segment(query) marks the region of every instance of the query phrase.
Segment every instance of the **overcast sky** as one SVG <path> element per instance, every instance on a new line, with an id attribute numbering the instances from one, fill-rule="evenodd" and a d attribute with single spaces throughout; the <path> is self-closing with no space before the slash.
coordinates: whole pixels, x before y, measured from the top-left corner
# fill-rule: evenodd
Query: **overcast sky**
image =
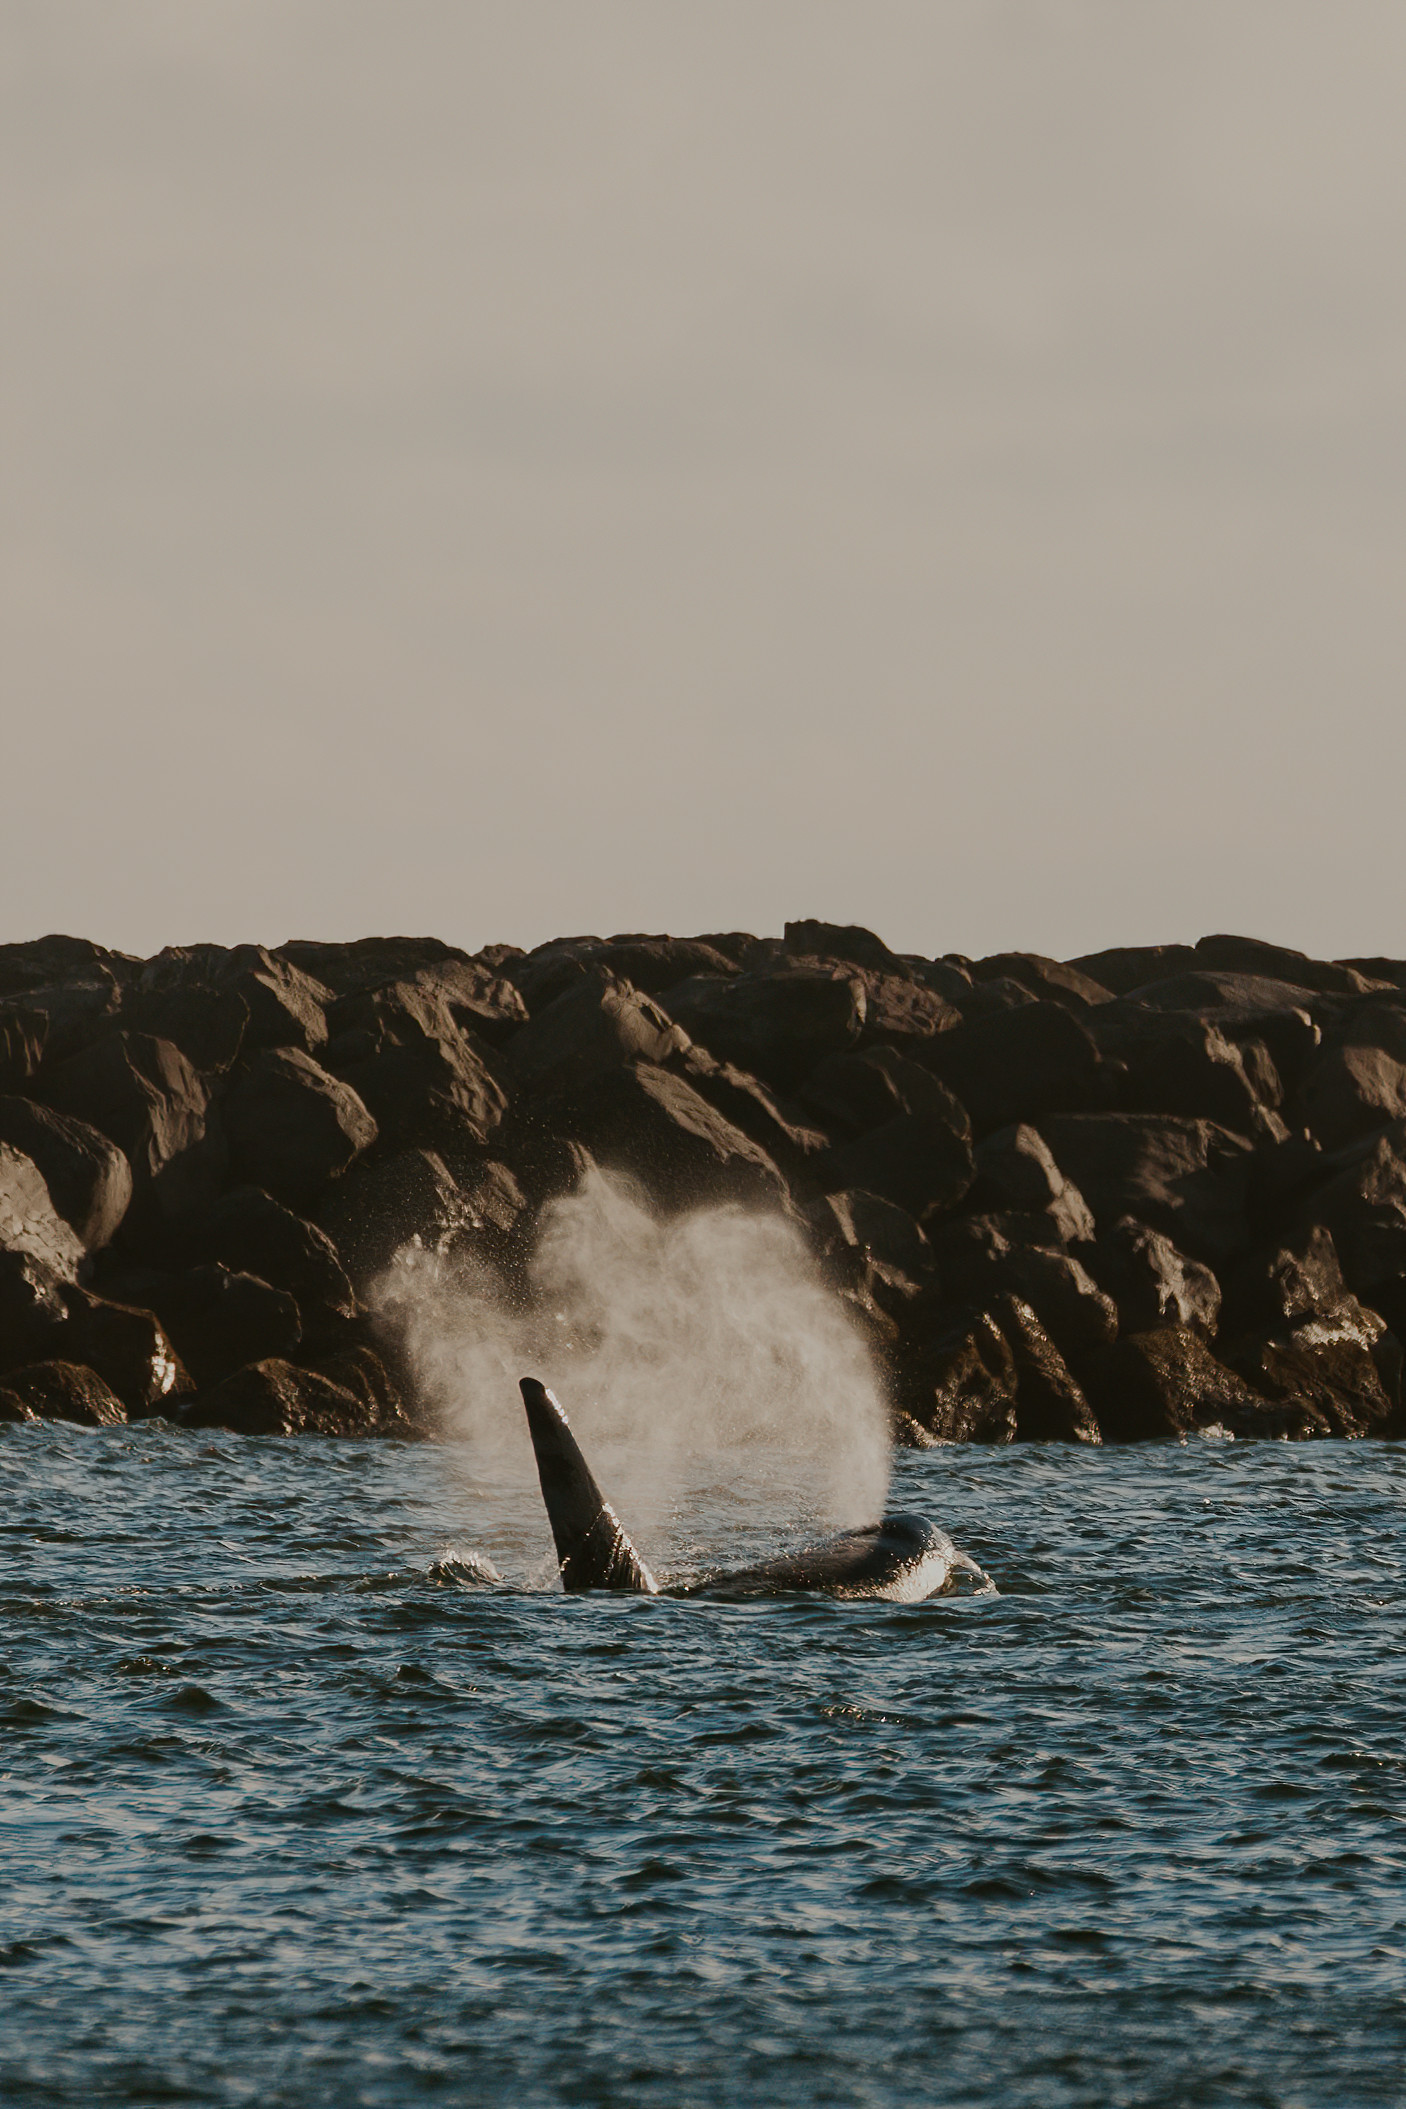
<path id="1" fill-rule="evenodd" d="M 1399 0 L 151 0 L 147 0 L 8 0 L 0 10 L 0 724 L 0 939 L 65 928 L 143 953 L 168 942 L 406 932 L 530 944 L 565 931 L 759 929 L 805 915 L 870 924 L 903 950 L 1083 949 L 1233 928 L 1332 953 L 1406 951 L 1406 11 Z"/>

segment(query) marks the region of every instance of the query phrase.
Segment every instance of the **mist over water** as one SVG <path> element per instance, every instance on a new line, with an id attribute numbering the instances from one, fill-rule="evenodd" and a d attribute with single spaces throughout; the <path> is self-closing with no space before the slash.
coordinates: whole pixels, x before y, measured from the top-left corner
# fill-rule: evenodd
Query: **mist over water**
<path id="1" fill-rule="evenodd" d="M 797 1530 L 865 1523 L 882 1514 L 889 1476 L 890 1440 L 879 1380 L 863 1341 L 821 1279 L 798 1233 L 783 1217 L 723 1206 L 660 1219 L 625 1182 L 595 1170 L 545 1210 L 523 1293 L 480 1263 L 407 1246 L 378 1286 L 378 1307 L 402 1332 L 420 1383 L 442 1420 L 446 1469 L 470 1484 L 522 1490 L 527 1541 L 497 1548 L 519 1562 L 546 1529 L 518 1386 L 522 1375 L 538 1375 L 556 1391 L 602 1487 L 649 1561 L 700 1563 Z"/>

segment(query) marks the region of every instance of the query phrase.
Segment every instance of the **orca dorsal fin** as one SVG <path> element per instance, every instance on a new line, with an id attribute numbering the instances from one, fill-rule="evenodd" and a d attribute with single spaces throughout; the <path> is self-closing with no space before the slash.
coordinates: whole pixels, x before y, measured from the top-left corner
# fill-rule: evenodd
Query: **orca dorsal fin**
<path id="1" fill-rule="evenodd" d="M 658 1595 L 657 1585 L 622 1529 L 618 1518 L 599 1488 L 572 1433 L 566 1415 L 553 1393 L 536 1378 L 520 1380 L 543 1496 L 556 1547 L 564 1590 L 574 1593 L 595 1589 Z"/>

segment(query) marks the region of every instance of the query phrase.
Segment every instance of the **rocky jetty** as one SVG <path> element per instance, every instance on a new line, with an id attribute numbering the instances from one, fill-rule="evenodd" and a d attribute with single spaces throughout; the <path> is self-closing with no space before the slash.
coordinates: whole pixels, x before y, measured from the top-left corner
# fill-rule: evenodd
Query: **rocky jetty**
<path id="1" fill-rule="evenodd" d="M 1132 1441 L 1206 1431 L 1285 1438 L 1401 1435 L 1406 1296 L 1406 961 L 1320 961 L 1245 937 L 1112 950 L 1078 959 L 896 955 L 868 930 L 799 921 L 777 940 L 736 933 L 574 939 L 470 954 L 430 938 L 172 949 L 145 961 L 61 936 L 0 948 L 0 1418 L 105 1424 L 160 1414 L 201 1429 L 407 1437 L 432 1432 L 395 1336 L 368 1311 L 368 1290 L 406 1241 L 473 1256 L 520 1280 L 542 1207 L 593 1163 L 630 1175 L 659 1211 L 728 1203 L 786 1212 L 874 1348 L 901 1442 Z"/>

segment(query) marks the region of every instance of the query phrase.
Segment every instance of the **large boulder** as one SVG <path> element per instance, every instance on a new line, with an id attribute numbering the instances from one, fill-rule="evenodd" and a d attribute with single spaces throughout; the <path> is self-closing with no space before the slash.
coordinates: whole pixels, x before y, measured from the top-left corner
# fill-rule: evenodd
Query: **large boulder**
<path id="1" fill-rule="evenodd" d="M 201 989 L 230 992 L 241 999 L 246 1016 L 244 1037 L 247 1048 L 292 1047 L 313 1053 L 328 1039 L 325 1011 L 333 992 L 288 959 L 255 944 L 227 948 L 204 943 L 193 947 L 169 947 L 144 965 L 137 986 L 143 996 Z"/>
<path id="2" fill-rule="evenodd" d="M 25 1085 L 37 1074 L 45 1054 L 48 1036 L 48 1019 L 46 1014 L 26 1007 L 0 1004 L 0 1090 L 12 1090 Z"/>
<path id="3" fill-rule="evenodd" d="M 914 965 L 893 952 L 876 934 L 861 926 L 832 924 L 821 921 L 804 919 L 785 922 L 782 944 L 785 953 L 795 958 L 844 963 L 883 975 L 916 980 L 922 978 Z"/>
<path id="4" fill-rule="evenodd" d="M 610 971 L 645 995 L 659 997 L 683 981 L 700 974 L 730 977 L 738 971 L 734 962 L 714 946 L 702 940 L 640 935 L 615 937 L 603 943 L 590 954 L 592 965 Z"/>
<path id="5" fill-rule="evenodd" d="M 1171 1239 L 1130 1215 L 1111 1223 L 1082 1255 L 1090 1273 L 1116 1306 L 1121 1331 L 1140 1334 L 1165 1325 L 1184 1327 L 1209 1340 L 1216 1334 L 1221 1308 L 1221 1289 L 1213 1271 L 1179 1251 Z"/>
<path id="6" fill-rule="evenodd" d="M 761 1148 L 717 1111 L 683 1078 L 650 1062 L 635 1062 L 604 1073 L 583 1089 L 551 1101 L 551 1125 L 562 1135 L 581 1142 L 605 1170 L 616 1169 L 639 1181 L 649 1195 L 667 1208 L 679 1209 L 704 1203 L 737 1202 L 775 1206 L 788 1198 L 782 1174 Z"/>
<path id="7" fill-rule="evenodd" d="M 247 1273 L 293 1296 L 309 1328 L 333 1318 L 352 1318 L 358 1309 L 353 1287 L 338 1251 L 325 1232 L 284 1205 L 264 1189 L 246 1185 L 232 1190 L 186 1227 L 188 1250 L 205 1261 L 219 1264 L 236 1273 Z"/>
<path id="8" fill-rule="evenodd" d="M 364 1160 L 329 1190 L 317 1216 L 358 1286 L 366 1287 L 382 1274 L 401 1248 L 414 1240 L 429 1251 L 470 1250 L 499 1264 L 513 1247 L 528 1203 L 509 1166 L 497 1160 L 468 1161 L 454 1175 L 437 1153 L 415 1148 Z"/>
<path id="9" fill-rule="evenodd" d="M 48 1358 L 50 1341 L 68 1318 L 66 1291 L 71 1285 L 68 1279 L 45 1260 L 28 1251 L 0 1249 L 0 1369 Z"/>
<path id="10" fill-rule="evenodd" d="M 1248 1380 L 1256 1392 L 1304 1419 L 1302 1432 L 1351 1437 L 1396 1433 L 1401 1397 L 1401 1347 L 1378 1314 L 1345 1293 L 1329 1311 L 1294 1324 L 1243 1335 L 1222 1351 L 1223 1359 Z"/>
<path id="11" fill-rule="evenodd" d="M 1014 1295 L 1001 1294 L 989 1308 L 1011 1352 L 1016 1386 L 1016 1440 L 1022 1442 L 1062 1441 L 1098 1446 L 1102 1439 L 1093 1411 L 1057 1348 L 1039 1322 L 1032 1307 Z"/>
<path id="12" fill-rule="evenodd" d="M 120 1425 L 128 1419 L 121 1401 L 95 1370 L 58 1360 L 47 1360 L 5 1372 L 0 1382 L 0 1420 L 17 1421 L 32 1420 L 65 1421 L 88 1427 Z"/>
<path id="13" fill-rule="evenodd" d="M 982 1017 L 968 1017 L 962 1025 L 923 1044 L 922 1060 L 955 1094 L 969 1112 L 978 1136 L 1053 1112 L 1080 1110 L 1096 1103 L 1099 1085 L 1099 1052 L 1086 1026 L 1058 1002 L 1037 1001 Z"/>
<path id="14" fill-rule="evenodd" d="M 702 1047 L 690 1047 L 677 1063 L 678 1071 L 711 1106 L 762 1148 L 790 1183 L 802 1187 L 820 1182 L 823 1169 L 821 1161 L 831 1145 L 828 1134 L 808 1124 L 801 1109 L 771 1092 L 763 1083 L 728 1063 L 719 1062 Z"/>
<path id="15" fill-rule="evenodd" d="M 377 1124 L 356 1090 L 295 1047 L 263 1049 L 231 1089 L 222 1108 L 233 1168 L 241 1179 L 289 1202 L 306 1201 L 377 1139 Z"/>
<path id="16" fill-rule="evenodd" d="M 47 1353 L 61 1361 L 95 1370 L 122 1402 L 128 1418 L 135 1419 L 162 1413 L 193 1390 L 193 1383 L 169 1335 L 153 1311 L 120 1304 L 75 1288 L 67 1293 L 68 1319 L 46 1342 Z"/>
<path id="17" fill-rule="evenodd" d="M 791 1090 L 824 1057 L 857 1045 L 868 1013 L 864 976 L 842 965 L 797 961 L 742 973 L 733 977 L 699 976 L 678 984 L 668 993 L 668 1015 L 713 1055 L 783 1091 Z"/>
<path id="18" fill-rule="evenodd" d="M 1304 953 L 1253 938 L 1216 933 L 1199 939 L 1194 948 L 1195 967 L 1262 978 L 1320 993 L 1354 993 L 1367 985 L 1362 975 L 1343 963 L 1316 961 Z"/>
<path id="19" fill-rule="evenodd" d="M 590 971 L 534 1016 L 514 1037 L 504 1056 L 506 1071 L 515 1087 L 540 1096 L 583 1088 L 596 1077 L 635 1060 L 663 1063 L 689 1049 L 689 1037 L 654 1000 L 604 970 Z"/>
<path id="20" fill-rule="evenodd" d="M 0 1140 L 0 1253 L 21 1254 L 41 1263 L 53 1277 L 63 1281 L 75 1281 L 85 1255 L 81 1240 L 55 1209 L 44 1178 L 31 1158 Z"/>
<path id="21" fill-rule="evenodd" d="M 130 1165 L 121 1149 L 97 1129 L 80 1120 L 24 1098 L 0 1096 L 0 1140 L 29 1157 L 40 1169 L 55 1209 L 67 1221 L 86 1250 L 92 1253 L 106 1246 L 119 1228 L 131 1199 L 133 1185 Z"/>
<path id="22" fill-rule="evenodd" d="M 1017 1377 L 1014 1353 L 994 1316 L 984 1313 L 956 1315 L 924 1345 L 919 1353 L 906 1358 L 900 1375 L 898 1396 L 901 1410 L 931 1442 L 1009 1444 L 1017 1438 Z"/>
<path id="23" fill-rule="evenodd" d="M 832 1189 L 859 1188 L 881 1195 L 917 1217 L 930 1210 L 947 1210 L 959 1202 L 973 1181 L 973 1165 L 969 1127 L 964 1108 L 946 1094 L 942 1103 L 902 1113 L 831 1152 L 823 1167 L 826 1185 Z"/>
<path id="24" fill-rule="evenodd" d="M 1182 1013 L 1150 1011 L 1131 1004 L 1109 1005 L 1090 1027 L 1106 1060 L 1119 1066 L 1117 1100 L 1120 1110 L 1207 1118 L 1243 1134 L 1276 1133 L 1271 1117 L 1283 1103 L 1282 1084 L 1264 1043 L 1249 1036 L 1240 1041 L 1232 1040 L 1205 1018 Z"/>
<path id="25" fill-rule="evenodd" d="M 55 1111 L 94 1127 L 125 1155 L 133 1176 L 133 1211 L 141 1217 L 171 1218 L 217 1190 L 224 1173 L 223 1137 L 210 1119 L 209 1093 L 202 1079 L 175 1044 L 143 1034 L 111 1030 L 57 1068 L 46 1065 L 38 1097 Z"/>
<path id="26" fill-rule="evenodd" d="M 1128 1215 L 1166 1233 L 1184 1252 L 1213 1266 L 1243 1251 L 1250 1241 L 1246 1210 L 1252 1149 L 1247 1141 L 1208 1121 L 1167 1116 L 1106 1113 L 1046 1116 L 1038 1125 L 1059 1167 L 1085 1197 L 1101 1230 Z"/>
<path id="27" fill-rule="evenodd" d="M 826 1195 L 806 1213 L 812 1233 L 824 1253 L 841 1249 L 878 1262 L 911 1278 L 920 1277 L 930 1265 L 931 1255 L 925 1234 L 910 1213 L 882 1197 L 862 1190 L 841 1190 Z"/>
<path id="28" fill-rule="evenodd" d="M 1061 1244 L 1080 1244 L 1095 1237 L 1094 1215 L 1075 1184 L 1064 1175 L 1039 1130 L 1024 1122 L 994 1132 L 978 1145 L 974 1154 L 975 1178 L 966 1203 L 973 1212 L 1037 1214 L 1047 1217 L 1052 1232 Z"/>
<path id="29" fill-rule="evenodd" d="M 352 1086 L 370 1111 L 386 1143 L 408 1145 L 446 1141 L 483 1144 L 502 1121 L 508 1101 L 484 1051 L 460 1025 L 450 1002 L 418 983 L 403 983 L 341 999 L 331 1014 L 336 1033 L 325 1054 L 326 1064 Z"/>
<path id="30" fill-rule="evenodd" d="M 870 1132 L 903 1113 L 928 1114 L 941 1121 L 956 1122 L 969 1137 L 971 1127 L 965 1111 L 929 1069 L 890 1047 L 873 1046 L 824 1058 L 801 1083 L 797 1095 L 801 1105 L 842 1139 Z"/>
<path id="31" fill-rule="evenodd" d="M 970 971 L 973 983 L 978 984 L 1004 979 L 1014 980 L 1036 998 L 1060 1003 L 1079 1014 L 1112 1001 L 1112 991 L 1079 967 L 1035 954 L 1007 952 L 989 956 L 973 962 Z"/>
<path id="32" fill-rule="evenodd" d="M 1376 1135 L 1319 1163 L 1328 1176 L 1303 1194 L 1287 1228 L 1290 1239 L 1303 1239 L 1319 1226 L 1330 1234 L 1347 1286 L 1379 1309 L 1378 1288 L 1406 1277 L 1406 1120 L 1391 1123 Z"/>
<path id="33" fill-rule="evenodd" d="M 1296 1103 L 1297 1112 L 1326 1150 L 1334 1151 L 1390 1123 L 1406 1117 L 1406 1033 L 1391 1035 L 1400 1053 L 1381 1045 L 1341 1043 L 1323 1047 L 1311 1062 L 1301 1084 Z M 1398 1022 L 1406 1028 L 1406 1019 L 1397 1014 Z"/>
<path id="34" fill-rule="evenodd" d="M 134 1268 L 110 1284 L 113 1297 L 155 1314 L 197 1389 L 203 1390 L 251 1362 L 271 1356 L 291 1357 L 301 1345 L 302 1329 L 298 1304 L 292 1295 L 252 1275 L 214 1264 L 194 1267 L 180 1273 Z"/>
<path id="35" fill-rule="evenodd" d="M 1066 964 L 1117 996 L 1127 995 L 1145 986 L 1165 981 L 1193 966 L 1196 956 L 1193 947 L 1180 944 L 1128 947 L 1115 947 L 1073 959 Z"/>
<path id="36" fill-rule="evenodd" d="M 1170 1326 L 1122 1337 L 1084 1381 L 1105 1441 L 1115 1443 L 1184 1437 L 1195 1432 L 1213 1431 L 1244 1437 L 1277 1437 L 1327 1433 L 1326 1425 L 1311 1409 L 1273 1405 L 1253 1391 L 1244 1379 L 1215 1359 L 1198 1335 L 1183 1327 Z"/>
<path id="37" fill-rule="evenodd" d="M 186 1425 L 198 1428 L 220 1428 L 254 1436 L 318 1435 L 362 1438 L 380 1435 L 383 1417 L 366 1386 L 352 1387 L 321 1373 L 272 1356 L 235 1372 L 200 1397 L 183 1417 Z"/>
<path id="38" fill-rule="evenodd" d="M 929 1241 L 940 1281 L 949 1298 L 989 1306 L 1001 1294 L 1010 1294 L 1029 1306 L 1064 1356 L 1077 1359 L 1110 1343 L 1117 1334 L 1117 1312 L 1111 1300 L 1073 1255 L 1053 1243 L 1036 1243 L 1041 1219 L 1016 1216 L 957 1218 L 929 1225 Z"/>

